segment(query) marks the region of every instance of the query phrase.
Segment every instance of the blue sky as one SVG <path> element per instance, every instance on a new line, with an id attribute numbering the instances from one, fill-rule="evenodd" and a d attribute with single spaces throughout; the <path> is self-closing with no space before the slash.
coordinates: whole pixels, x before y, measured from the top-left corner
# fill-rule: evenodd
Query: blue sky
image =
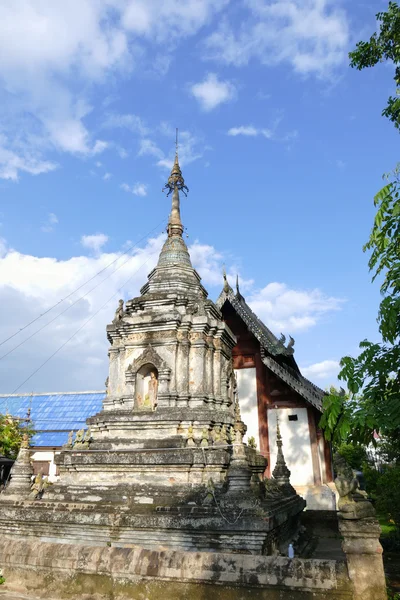
<path id="1" fill-rule="evenodd" d="M 180 128 L 180 159 L 190 195 L 182 200 L 182 213 L 193 260 L 213 300 L 219 295 L 223 263 L 232 281 L 238 271 L 242 281 L 242 291 L 257 313 L 277 333 L 292 334 L 296 340 L 296 359 L 306 375 L 323 387 L 335 381 L 341 355 L 356 354 L 359 340 L 377 337 L 378 284 L 372 285 L 362 246 L 368 236 L 374 213 L 372 197 L 381 186 L 381 176 L 396 165 L 398 137 L 393 127 L 380 114 L 392 89 L 392 69 L 385 65 L 361 73 L 348 67 L 347 52 L 376 28 L 375 13 L 386 8 L 386 3 L 315 0 L 184 0 L 84 0 L 56 3 L 46 0 L 17 0 L 0 6 L 0 238 L 0 333 L 1 341 L 66 296 L 73 294 L 47 315 L 0 347 L 1 392 L 102 389 L 107 372 L 105 325 L 111 320 L 119 295 L 127 299 L 137 294 L 157 258 L 171 202 L 161 192 L 173 157 L 175 126 Z M 79 329 L 75 336 L 34 377 L 22 382 Z M 68 310 L 29 340 L 23 341 L 69 306 Z M 85 282 L 112 261 L 116 263 L 85 286 Z M 124 256 L 127 247 L 140 240 L 140 244 Z"/>

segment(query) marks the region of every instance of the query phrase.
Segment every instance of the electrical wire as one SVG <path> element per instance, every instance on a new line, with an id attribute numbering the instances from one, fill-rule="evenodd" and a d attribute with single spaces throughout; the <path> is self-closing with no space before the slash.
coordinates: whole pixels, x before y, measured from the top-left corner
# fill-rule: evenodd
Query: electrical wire
<path id="1" fill-rule="evenodd" d="M 124 283 L 100 308 L 75 331 L 73 335 L 69 338 L 60 346 L 42 363 L 13 391 L 11 395 L 14 394 L 45 366 L 48 362 L 70 342 L 91 320 L 113 299 L 133 277 L 144 265 L 148 263 L 151 257 L 159 251 L 154 251 L 156 252 L 151 253 L 145 262 L 140 265 L 140 266 Z"/>
<path id="2" fill-rule="evenodd" d="M 157 225 L 134 244 L 132 244 L 121 254 L 115 259 L 78 287 L 66 296 L 53 305 L 52 306 L 15 332 L 12 335 L 0 342 L 0 346 L 1 346 L 47 314 L 81 289 L 88 283 L 94 279 L 116 262 L 123 256 L 129 252 L 156 230 L 164 222 L 163 218 Z M 9 354 L 8 353 L 0 357 L 0 360 Z M 81 299 L 86 296 L 82 296 Z"/>
<path id="3" fill-rule="evenodd" d="M 92 292 L 113 275 L 121 268 L 129 262 L 135 255 L 131 255 L 127 260 L 117 267 L 108 275 L 84 294 L 72 303 L 59 313 L 52 319 L 46 323 L 22 341 L 0 357 L 0 361 L 7 357 L 13 352 L 24 344 L 37 334 L 43 330 L 78 303 Z"/>

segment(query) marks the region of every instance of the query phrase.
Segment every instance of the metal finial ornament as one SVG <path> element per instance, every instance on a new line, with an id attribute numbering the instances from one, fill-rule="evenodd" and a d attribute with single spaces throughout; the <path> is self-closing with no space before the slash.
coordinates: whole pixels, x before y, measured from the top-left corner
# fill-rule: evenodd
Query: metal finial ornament
<path id="1" fill-rule="evenodd" d="M 176 150 L 174 163 L 169 177 L 167 182 L 164 187 L 162 191 L 167 190 L 167 197 L 176 189 L 183 192 L 186 197 L 189 189 L 186 185 L 179 165 L 178 154 L 178 129 L 176 129 Z"/>

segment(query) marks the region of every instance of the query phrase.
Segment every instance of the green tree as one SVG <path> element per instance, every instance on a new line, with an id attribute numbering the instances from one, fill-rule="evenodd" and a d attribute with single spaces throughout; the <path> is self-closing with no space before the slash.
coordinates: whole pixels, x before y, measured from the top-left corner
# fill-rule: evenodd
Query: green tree
<path id="1" fill-rule="evenodd" d="M 30 426 L 26 421 L 22 421 L 14 418 L 9 415 L 0 415 L 0 454 L 9 458 L 15 459 L 16 458 L 21 445 L 24 433 L 28 433 L 30 438 L 33 432 Z"/>
<path id="2" fill-rule="evenodd" d="M 382 278 L 381 289 L 382 296 L 377 319 L 382 341 L 374 343 L 366 340 L 360 343 L 361 354 L 355 358 L 348 356 L 342 358 L 339 378 L 347 383 L 349 395 L 340 394 L 334 390 L 324 401 L 325 412 L 320 423 L 327 439 L 332 439 L 337 445 L 348 440 L 358 443 L 374 442 L 374 430 L 386 436 L 400 436 L 400 166 L 386 177 L 388 183 L 375 195 L 374 202 L 377 210 L 371 234 L 363 249 L 370 252 L 369 267 L 373 274 L 373 282 L 377 277 Z M 368 42 L 359 42 L 354 51 L 349 54 L 352 66 L 361 70 L 381 62 L 391 61 L 395 67 L 396 97 L 390 97 L 383 112 L 400 131 L 400 8 L 396 2 L 389 2 L 388 11 L 376 14 L 380 26 L 379 32 L 373 34 Z"/>
<path id="3" fill-rule="evenodd" d="M 395 72 L 394 79 L 396 87 L 396 95 L 389 97 L 387 105 L 382 114 L 391 120 L 397 129 L 400 129 L 400 6 L 395 2 L 389 2 L 389 4 L 387 12 L 381 12 L 376 15 L 377 20 L 380 24 L 379 31 L 374 33 L 368 42 L 361 41 L 357 44 L 355 50 L 349 53 L 350 61 L 350 65 L 360 70 L 374 66 L 379 62 L 384 62 L 388 61 L 394 64 L 395 68 Z"/>

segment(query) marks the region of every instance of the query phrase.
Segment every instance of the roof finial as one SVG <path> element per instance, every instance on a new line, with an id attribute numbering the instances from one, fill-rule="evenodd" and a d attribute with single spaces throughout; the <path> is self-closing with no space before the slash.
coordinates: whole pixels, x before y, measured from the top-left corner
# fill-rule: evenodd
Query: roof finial
<path id="1" fill-rule="evenodd" d="M 239 276 L 237 273 L 236 280 L 236 295 L 239 300 L 241 299 L 245 300 L 244 299 L 240 292 L 239 285 Z"/>
<path id="2" fill-rule="evenodd" d="M 224 263 L 223 268 L 223 274 L 224 284 L 224 288 L 223 288 L 225 292 L 227 292 L 231 291 L 231 288 L 227 279 L 227 275 L 225 265 Z"/>
<path id="3" fill-rule="evenodd" d="M 176 128 L 176 151 L 175 155 L 178 156 L 178 128 Z"/>

